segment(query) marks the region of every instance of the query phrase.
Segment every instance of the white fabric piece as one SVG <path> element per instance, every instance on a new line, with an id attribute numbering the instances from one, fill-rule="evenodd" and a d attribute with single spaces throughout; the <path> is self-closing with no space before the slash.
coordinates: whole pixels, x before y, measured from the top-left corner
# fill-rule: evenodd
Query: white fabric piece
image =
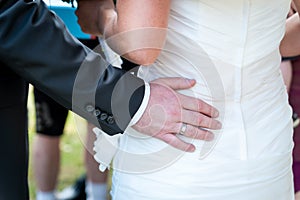
<path id="1" fill-rule="evenodd" d="M 108 135 L 100 129 L 98 128 L 93 128 L 93 131 L 96 135 L 96 141 L 94 142 L 94 146 L 93 150 L 96 152 L 94 156 L 95 159 L 99 164 L 100 162 L 99 169 L 102 172 L 106 171 L 105 170 L 110 168 L 110 164 L 118 149 L 119 145 L 119 139 L 122 135 L 121 134 L 117 134 L 113 136 Z"/>
<path id="2" fill-rule="evenodd" d="M 103 50 L 106 60 L 112 65 L 116 67 L 121 68 L 122 62 L 122 60 L 119 55 L 112 50 L 107 44 L 105 40 L 101 37 L 98 37 L 99 42 Z"/>

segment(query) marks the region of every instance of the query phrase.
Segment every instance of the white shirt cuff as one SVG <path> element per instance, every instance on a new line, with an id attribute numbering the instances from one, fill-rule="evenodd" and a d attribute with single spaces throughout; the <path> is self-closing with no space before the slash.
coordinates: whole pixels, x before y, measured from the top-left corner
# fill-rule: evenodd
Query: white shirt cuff
<path id="1" fill-rule="evenodd" d="M 141 105 L 138 110 L 133 117 L 129 124 L 129 126 L 132 126 L 136 124 L 142 116 L 145 111 L 146 108 L 148 104 L 150 97 L 150 87 L 149 83 L 145 82 L 145 91 L 143 100 L 141 104 Z"/>

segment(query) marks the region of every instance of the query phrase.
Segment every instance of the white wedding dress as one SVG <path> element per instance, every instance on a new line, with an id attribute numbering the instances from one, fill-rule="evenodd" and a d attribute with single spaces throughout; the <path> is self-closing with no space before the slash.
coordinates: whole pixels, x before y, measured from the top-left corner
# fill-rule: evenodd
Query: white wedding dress
<path id="1" fill-rule="evenodd" d="M 192 141 L 198 149 L 193 153 L 184 153 L 169 146 L 163 142 L 154 138 L 144 138 L 129 127 L 120 140 L 119 149 L 114 159 L 114 170 L 111 195 L 114 200 L 294 200 L 291 167 L 291 152 L 293 147 L 292 134 L 291 109 L 288 103 L 288 98 L 279 67 L 281 59 L 279 52 L 279 45 L 285 30 L 285 19 L 289 9 L 290 0 L 172 0 L 169 20 L 167 40 L 163 51 L 154 64 L 140 69 L 139 76 L 148 81 L 161 77 L 172 77 L 181 76 L 197 79 L 197 85 L 190 90 L 180 91 L 185 94 L 198 97 L 217 107 L 221 113 L 220 119 L 223 124 L 222 130 L 216 133 L 216 137 L 213 142 Z"/>

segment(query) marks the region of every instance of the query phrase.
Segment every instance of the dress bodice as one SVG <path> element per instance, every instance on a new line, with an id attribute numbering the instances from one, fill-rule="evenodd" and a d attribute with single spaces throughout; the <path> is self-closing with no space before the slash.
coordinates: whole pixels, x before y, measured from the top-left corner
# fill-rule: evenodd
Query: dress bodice
<path id="1" fill-rule="evenodd" d="M 286 16 L 289 9 L 289 0 L 276 0 L 271 3 L 267 0 L 229 0 L 225 1 L 219 0 L 214 1 L 204 0 L 183 0 L 183 2 L 175 0 L 172 5 L 169 24 L 169 28 L 175 30 L 180 30 L 180 33 L 198 43 L 206 50 L 209 55 L 230 63 L 238 67 L 242 67 L 267 55 L 276 50 L 284 33 Z"/>
<path id="2" fill-rule="evenodd" d="M 169 32 L 165 47 L 157 61 L 153 65 L 157 70 L 143 68 L 141 71 L 146 71 L 143 76 L 145 78 L 161 74 L 169 76 L 170 71 L 178 74 L 187 71 L 188 65 L 181 62 L 170 61 L 175 58 L 174 54 L 181 55 L 186 52 L 193 55 L 188 57 L 189 61 L 201 72 L 201 68 L 206 67 L 198 63 L 197 57 L 202 54 L 209 58 L 211 67 L 216 69 L 221 77 L 227 98 L 239 98 L 260 87 L 267 79 L 278 72 L 280 60 L 279 49 L 279 45 L 285 30 L 285 20 L 289 7 L 289 0 L 276 0 L 271 3 L 267 0 L 232 0 L 224 1 L 218 0 L 214 1 L 204 0 L 182 0 L 184 1 L 173 0 L 169 20 L 169 24 L 168 28 Z M 235 84 L 240 84 L 240 87 L 236 88 Z M 207 64 L 207 60 L 202 61 Z M 199 77 L 199 72 L 195 74 Z M 149 71 L 152 75 L 147 74 Z M 231 90 L 235 87 L 235 91 Z"/>

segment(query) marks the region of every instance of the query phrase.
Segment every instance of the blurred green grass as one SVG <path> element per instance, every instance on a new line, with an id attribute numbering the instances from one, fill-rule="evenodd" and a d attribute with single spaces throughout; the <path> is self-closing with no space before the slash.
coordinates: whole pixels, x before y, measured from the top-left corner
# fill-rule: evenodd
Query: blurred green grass
<path id="1" fill-rule="evenodd" d="M 61 165 L 60 172 L 57 185 L 57 189 L 60 190 L 74 183 L 77 178 L 85 172 L 83 161 L 83 157 L 84 149 L 83 140 L 86 133 L 86 122 L 78 117 L 75 117 L 73 113 L 69 112 L 63 135 L 61 139 Z M 35 134 L 35 112 L 34 101 L 32 91 L 32 87 L 30 87 L 28 103 L 29 133 L 29 170 L 28 179 L 30 194 L 30 199 L 35 200 L 35 196 L 36 186 L 34 179 L 34 175 L 32 169 L 32 146 Z"/>

